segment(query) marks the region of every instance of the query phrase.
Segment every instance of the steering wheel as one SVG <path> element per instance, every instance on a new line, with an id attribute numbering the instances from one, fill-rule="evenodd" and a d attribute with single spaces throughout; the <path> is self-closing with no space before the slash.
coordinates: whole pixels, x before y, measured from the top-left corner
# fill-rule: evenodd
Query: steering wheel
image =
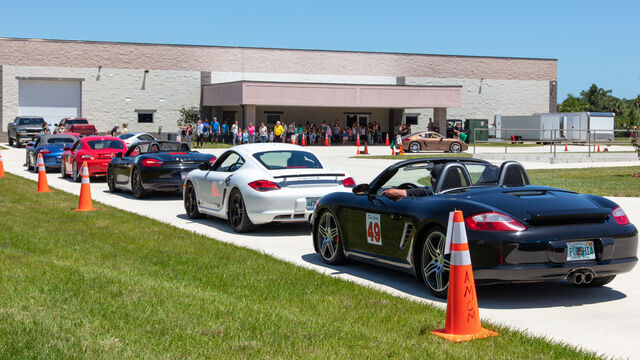
<path id="1" fill-rule="evenodd" d="M 397 188 L 400 189 L 408 189 L 417 188 L 417 186 L 415 184 L 406 182 L 408 183 L 403 183 L 398 186 Z"/>

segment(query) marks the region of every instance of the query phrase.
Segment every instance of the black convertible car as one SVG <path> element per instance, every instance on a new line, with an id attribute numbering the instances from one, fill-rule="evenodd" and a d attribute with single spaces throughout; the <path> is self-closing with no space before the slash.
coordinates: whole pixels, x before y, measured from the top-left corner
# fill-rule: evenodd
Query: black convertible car
<path id="1" fill-rule="evenodd" d="M 212 163 L 216 160 L 216 156 L 209 154 L 202 154 L 195 151 L 191 151 L 187 143 L 171 141 L 147 141 L 134 143 L 124 154 L 118 153 L 109 163 L 107 173 L 107 184 L 111 192 L 118 192 L 123 189 L 132 191 L 136 198 L 146 198 L 154 191 L 178 191 L 182 189 L 182 182 L 186 177 L 187 173 L 204 163 Z"/>
<path id="2" fill-rule="evenodd" d="M 565 278 L 579 287 L 600 286 L 609 283 L 617 274 L 631 271 L 637 262 L 638 231 L 618 205 L 603 197 L 555 188 L 531 185 L 525 169 L 518 162 L 508 161 L 498 167 L 482 160 L 453 158 L 429 158 L 403 161 L 390 166 L 369 184 L 355 186 L 352 193 L 332 193 L 320 199 L 313 216 L 313 244 L 323 261 L 330 264 L 341 264 L 352 258 L 413 273 L 438 297 L 447 297 L 449 258 L 444 252 L 448 213 L 454 209 L 463 211 L 476 283 L 480 284 L 539 281 Z M 409 197 L 396 201 L 380 194 L 390 188 L 407 189 L 426 186 L 435 194 L 430 196 Z M 431 186 L 431 172 L 440 174 Z"/>

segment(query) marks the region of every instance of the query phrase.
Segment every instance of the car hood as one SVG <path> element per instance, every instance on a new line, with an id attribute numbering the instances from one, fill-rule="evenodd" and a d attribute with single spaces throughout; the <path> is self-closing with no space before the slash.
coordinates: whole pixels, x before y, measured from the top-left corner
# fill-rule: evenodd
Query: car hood
<path id="1" fill-rule="evenodd" d="M 38 131 L 42 130 L 42 125 L 20 125 L 22 126 L 17 126 L 17 130 L 20 131 Z"/>

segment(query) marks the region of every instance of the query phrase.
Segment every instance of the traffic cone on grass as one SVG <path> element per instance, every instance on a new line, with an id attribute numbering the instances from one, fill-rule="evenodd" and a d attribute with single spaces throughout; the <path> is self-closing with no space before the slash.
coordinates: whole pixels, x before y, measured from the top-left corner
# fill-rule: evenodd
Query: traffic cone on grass
<path id="1" fill-rule="evenodd" d="M 432 334 L 453 342 L 460 342 L 489 337 L 499 335 L 495 332 L 482 328 L 480 321 L 473 272 L 462 211 L 455 211 L 450 213 L 445 248 L 445 254 L 451 252 L 446 318 L 445 328 L 431 331 Z"/>
<path id="2" fill-rule="evenodd" d="M 0 151 L 0 178 L 5 177 L 5 173 L 4 168 L 2 157 L 1 150 Z"/>
<path id="3" fill-rule="evenodd" d="M 38 169 L 38 181 L 37 192 L 50 192 L 46 175 L 46 171 L 44 163 L 42 154 L 38 153 L 37 163 Z"/>
<path id="4" fill-rule="evenodd" d="M 92 200 L 91 195 L 89 174 L 87 162 L 85 161 L 82 166 L 81 173 L 81 188 L 78 208 L 72 211 L 92 211 L 96 210 L 92 205 Z"/>

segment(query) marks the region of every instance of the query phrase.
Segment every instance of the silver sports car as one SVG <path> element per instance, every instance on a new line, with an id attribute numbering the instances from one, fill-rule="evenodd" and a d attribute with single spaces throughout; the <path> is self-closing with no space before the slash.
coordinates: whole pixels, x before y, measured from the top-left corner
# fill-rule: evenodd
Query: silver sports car
<path id="1" fill-rule="evenodd" d="M 312 152 L 301 146 L 279 143 L 262 143 L 236 146 L 223 153 L 213 165 L 204 164 L 189 173 L 184 183 L 183 199 L 187 215 L 191 218 L 200 218 L 207 215 L 228 219 L 235 232 L 247 232 L 253 230 L 255 225 L 276 222 L 300 222 L 309 221 L 318 200 L 326 194 L 341 191 L 349 192 L 355 185 L 355 180 L 343 171 L 327 169 L 324 163 Z"/>

